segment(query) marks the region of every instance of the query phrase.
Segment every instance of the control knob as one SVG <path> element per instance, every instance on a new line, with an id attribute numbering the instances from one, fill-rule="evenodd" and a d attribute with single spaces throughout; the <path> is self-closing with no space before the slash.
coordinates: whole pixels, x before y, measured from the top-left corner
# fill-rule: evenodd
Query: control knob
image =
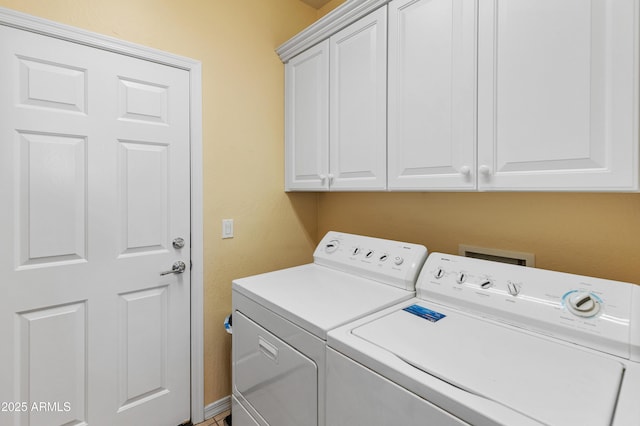
<path id="1" fill-rule="evenodd" d="M 338 240 L 332 240 L 325 244 L 325 252 L 329 254 L 334 252 L 338 249 L 339 245 L 340 244 Z"/>
<path id="2" fill-rule="evenodd" d="M 483 279 L 479 284 L 482 289 L 488 289 L 492 287 L 494 282 L 489 279 Z"/>
<path id="3" fill-rule="evenodd" d="M 520 285 L 517 284 L 510 281 L 508 281 L 507 286 L 508 293 L 512 296 L 517 296 L 520 292 L 521 290 Z"/>
<path id="4" fill-rule="evenodd" d="M 445 275 L 445 271 L 440 267 L 438 267 L 433 274 L 433 275 L 436 279 L 440 279 L 441 278 Z"/>
<path id="5" fill-rule="evenodd" d="M 601 307 L 599 299 L 590 292 L 582 291 L 575 291 L 568 294 L 565 298 L 566 305 L 569 311 L 575 315 L 583 317 L 591 317 L 596 315 L 599 311 Z"/>
<path id="6" fill-rule="evenodd" d="M 400 266 L 404 261 L 404 259 L 400 256 L 396 256 L 394 259 L 394 264 L 398 266 Z"/>

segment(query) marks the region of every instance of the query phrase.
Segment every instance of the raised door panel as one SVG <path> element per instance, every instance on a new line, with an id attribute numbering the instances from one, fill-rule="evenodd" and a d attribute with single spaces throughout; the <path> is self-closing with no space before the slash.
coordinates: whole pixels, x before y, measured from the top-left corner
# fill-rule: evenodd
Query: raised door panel
<path id="1" fill-rule="evenodd" d="M 18 222 L 19 234 L 18 243 L 20 255 L 18 267 L 27 268 L 31 265 L 43 265 L 86 261 L 87 253 L 87 211 L 86 138 L 82 136 L 75 136 L 37 132 L 20 131 L 16 136 L 16 150 L 19 154 L 15 177 L 19 183 Z"/>
<path id="2" fill-rule="evenodd" d="M 388 152 L 388 189 L 403 190 L 472 190 L 476 188 L 475 156 L 476 138 L 476 80 L 475 61 L 476 55 L 477 3 L 473 1 L 451 0 L 402 0 L 389 3 L 389 66 L 388 123 L 389 129 Z"/>
<path id="3" fill-rule="evenodd" d="M 158 398 L 169 393 L 169 387 L 167 374 L 168 368 L 167 356 L 169 339 L 168 326 L 168 286 L 163 286 L 119 295 L 118 312 L 120 328 L 118 332 L 119 348 L 118 410 L 120 412 L 136 406 L 142 401 Z"/>
<path id="4" fill-rule="evenodd" d="M 638 34 L 638 0 L 517 0 L 494 0 L 481 3 L 479 13 L 479 76 L 478 121 L 480 190 L 638 190 L 638 184 Z"/>
<path id="5" fill-rule="evenodd" d="M 386 18 L 387 9 L 384 7 L 361 19 L 330 38 L 331 50 L 330 83 L 330 185 L 332 190 L 382 190 L 386 189 L 386 43 Z"/>
<path id="6" fill-rule="evenodd" d="M 285 106 L 286 110 L 285 149 L 285 189 L 289 191 L 298 190 L 328 190 L 329 148 L 329 114 L 328 110 L 329 88 L 329 40 L 325 41 L 293 58 L 285 65 Z"/>
<path id="7" fill-rule="evenodd" d="M 128 141 L 118 141 L 119 171 L 118 183 L 119 187 L 120 225 L 120 254 L 125 255 L 156 251 L 167 250 L 169 239 L 169 200 L 167 195 L 169 182 L 169 147 L 168 143 L 147 143 Z"/>
<path id="8" fill-rule="evenodd" d="M 15 354 L 13 369 L 16 381 L 13 401 L 20 401 L 24 409 L 14 411 L 16 424 L 37 426 L 58 425 L 87 425 L 87 396 L 87 300 L 60 306 L 52 306 L 25 312 L 17 312 L 15 319 Z M 9 425 L 10 413 L 2 412 L 4 417 Z"/>

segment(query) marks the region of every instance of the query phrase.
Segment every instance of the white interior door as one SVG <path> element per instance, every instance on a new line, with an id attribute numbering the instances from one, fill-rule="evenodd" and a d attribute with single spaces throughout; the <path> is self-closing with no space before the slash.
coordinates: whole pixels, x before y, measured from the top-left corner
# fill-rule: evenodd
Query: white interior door
<path id="1" fill-rule="evenodd" d="M 0 193 L 0 336 L 0 402 L 13 403 L 0 412 L 0 425 L 177 425 L 190 417 L 190 248 L 189 75 L 186 71 L 0 25 Z M 186 262 L 186 271 L 181 274 L 159 275 L 178 261 Z M 180 236 L 185 242 L 184 248 L 174 248 L 172 241 Z"/>

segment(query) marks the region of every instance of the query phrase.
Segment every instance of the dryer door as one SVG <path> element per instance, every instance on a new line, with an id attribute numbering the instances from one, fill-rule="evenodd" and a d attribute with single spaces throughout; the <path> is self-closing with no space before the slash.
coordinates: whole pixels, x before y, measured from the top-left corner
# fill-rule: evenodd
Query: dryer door
<path id="1" fill-rule="evenodd" d="M 236 311 L 233 318 L 234 340 L 234 378 L 236 389 L 270 426 L 317 426 L 317 387 L 317 367 L 314 362 L 241 313 Z"/>

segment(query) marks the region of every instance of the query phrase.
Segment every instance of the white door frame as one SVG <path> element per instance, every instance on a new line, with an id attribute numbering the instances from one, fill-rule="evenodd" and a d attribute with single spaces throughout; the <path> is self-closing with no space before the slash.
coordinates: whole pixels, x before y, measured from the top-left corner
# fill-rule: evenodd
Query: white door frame
<path id="1" fill-rule="evenodd" d="M 170 66 L 188 71 L 190 76 L 190 141 L 191 175 L 191 255 L 192 262 L 191 279 L 191 419 L 194 424 L 204 421 L 204 408 L 203 311 L 203 197 L 202 168 L 202 78 L 201 63 L 195 60 L 65 25 L 0 7 L 0 24 L 117 53 Z"/>

